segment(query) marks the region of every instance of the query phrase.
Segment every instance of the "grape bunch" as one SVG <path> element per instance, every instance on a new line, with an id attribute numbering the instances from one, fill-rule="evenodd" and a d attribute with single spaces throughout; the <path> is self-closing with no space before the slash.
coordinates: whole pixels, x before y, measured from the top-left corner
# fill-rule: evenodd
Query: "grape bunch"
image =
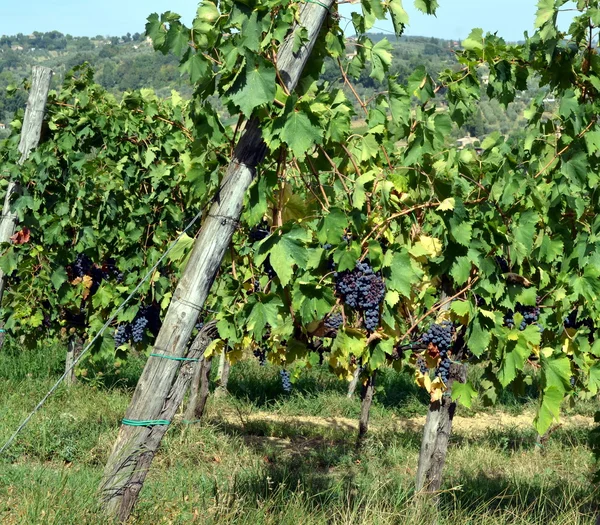
<path id="1" fill-rule="evenodd" d="M 270 256 L 267 256 L 267 257 L 263 263 L 263 267 L 264 271 L 265 272 L 269 279 L 271 279 L 275 278 L 277 274 L 276 273 L 270 262 Z"/>
<path id="2" fill-rule="evenodd" d="M 363 314 L 363 319 L 366 330 L 370 333 L 375 331 L 379 325 L 380 317 L 380 306 L 385 295 L 385 285 L 383 280 L 379 273 L 375 273 L 369 263 L 358 261 L 354 269 L 350 271 L 338 272 L 334 273 L 335 281 L 335 290 L 337 295 L 342 298 L 345 304 Z"/>
<path id="3" fill-rule="evenodd" d="M 258 348 L 253 351 L 254 356 L 258 359 L 260 366 L 264 366 L 266 365 L 267 357 L 267 353 L 265 349 Z"/>
<path id="4" fill-rule="evenodd" d="M 146 328 L 148 324 L 148 318 L 141 316 L 136 316 L 131 326 L 132 334 L 132 338 L 134 343 L 138 343 L 142 341 Z"/>
<path id="5" fill-rule="evenodd" d="M 421 358 L 420 357 L 417 361 L 417 365 L 419 368 L 420 373 L 424 375 L 428 373 L 429 370 L 426 362 L 425 359 Z"/>
<path id="6" fill-rule="evenodd" d="M 525 306 L 517 303 L 516 308 L 516 312 L 520 313 L 523 318 L 519 326 L 519 330 L 521 331 L 525 330 L 528 325 L 535 324 L 539 318 L 540 310 L 539 306 Z M 511 329 L 515 327 L 514 314 L 510 309 L 504 316 L 504 325 Z M 541 325 L 540 330 L 541 332 Z"/>
<path id="7" fill-rule="evenodd" d="M 72 274 L 72 281 L 76 278 L 82 278 L 86 275 L 88 275 L 91 269 L 93 264 L 91 260 L 87 255 L 83 253 L 79 253 L 74 262 L 70 266 Z"/>
<path id="8" fill-rule="evenodd" d="M 116 330 L 114 338 L 115 342 L 115 347 L 117 348 L 121 346 L 126 344 L 131 338 L 132 334 L 131 327 L 128 323 L 124 325 L 119 325 Z"/>
<path id="9" fill-rule="evenodd" d="M 249 233 L 249 238 L 252 243 L 254 243 L 262 240 L 269 236 L 270 234 L 269 226 L 267 222 L 263 220 L 256 226 L 251 229 Z"/>
<path id="10" fill-rule="evenodd" d="M 108 281 L 112 277 L 114 277 L 117 283 L 121 283 L 124 279 L 124 273 L 119 270 L 114 259 L 112 258 L 107 258 L 103 263 L 101 268 L 103 278 Z"/>
<path id="11" fill-rule="evenodd" d="M 342 313 L 338 312 L 331 315 L 327 316 L 324 322 L 325 327 L 333 330 L 337 330 L 342 326 L 343 322 Z"/>
<path id="12" fill-rule="evenodd" d="M 282 387 L 285 393 L 290 393 L 292 389 L 292 386 L 290 378 L 290 373 L 289 371 L 285 369 L 281 369 L 280 372 L 281 379 L 282 383 Z"/>
<path id="13" fill-rule="evenodd" d="M 142 306 L 138 311 L 134 319 L 131 323 L 125 324 L 118 326 L 114 336 L 115 342 L 115 347 L 122 346 L 131 340 L 135 343 L 139 343 L 143 341 L 147 329 L 155 336 L 158 335 L 161 326 L 160 311 L 158 304 L 154 304 Z"/>
<path id="14" fill-rule="evenodd" d="M 504 273 L 508 273 L 510 270 L 508 262 L 504 257 L 500 256 L 496 256 L 495 259 L 496 264 L 499 266 L 501 272 Z"/>
<path id="15" fill-rule="evenodd" d="M 428 345 L 431 344 L 437 347 L 439 353 L 440 361 L 436 370 L 436 374 L 445 385 L 449 380 L 450 363 L 449 352 L 452 344 L 453 326 L 450 321 L 445 320 L 438 324 L 432 324 L 426 333 L 421 338 L 422 342 Z"/>

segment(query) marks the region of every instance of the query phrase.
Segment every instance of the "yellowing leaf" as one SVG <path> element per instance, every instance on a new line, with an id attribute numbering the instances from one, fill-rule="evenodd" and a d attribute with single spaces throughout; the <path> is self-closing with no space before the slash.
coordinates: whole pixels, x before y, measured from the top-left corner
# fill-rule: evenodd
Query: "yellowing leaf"
<path id="1" fill-rule="evenodd" d="M 425 235 L 421 235 L 418 242 L 415 244 L 420 244 L 426 251 L 431 257 L 437 257 L 441 255 L 442 251 L 442 244 L 440 240 L 436 238 Z"/>
<path id="2" fill-rule="evenodd" d="M 209 358 L 215 355 L 217 355 L 221 352 L 225 345 L 224 341 L 220 339 L 215 339 L 209 344 L 204 353 L 204 358 Z"/>
<path id="3" fill-rule="evenodd" d="M 453 210 L 455 206 L 455 199 L 451 197 L 443 200 L 437 208 L 438 211 L 444 211 Z"/>

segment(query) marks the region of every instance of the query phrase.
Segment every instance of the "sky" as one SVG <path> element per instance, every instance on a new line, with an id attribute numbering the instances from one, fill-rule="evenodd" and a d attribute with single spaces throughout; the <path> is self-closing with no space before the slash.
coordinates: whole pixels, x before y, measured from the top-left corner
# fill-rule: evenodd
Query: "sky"
<path id="1" fill-rule="evenodd" d="M 150 13 L 170 10 L 182 15 L 184 21 L 190 24 L 198 4 L 197 0 L 26 0 L 22 3 L 8 0 L 0 0 L 0 35 L 56 30 L 76 36 L 91 36 L 101 35 L 120 36 L 128 33 L 143 32 L 146 19 Z M 406 35 L 434 36 L 439 38 L 459 40 L 465 38 L 473 28 L 480 27 L 487 31 L 494 32 L 509 41 L 522 40 L 524 31 L 532 33 L 537 0 L 439 0 L 440 5 L 436 17 L 424 15 L 414 8 L 412 0 L 404 0 L 403 4 L 410 17 L 410 26 L 405 30 Z M 384 32 L 392 30 L 391 21 L 380 21 L 375 26 Z M 348 17 L 353 6 L 341 5 L 341 15 Z M 342 19 L 343 26 L 348 23 L 347 33 L 353 34 L 352 24 Z"/>

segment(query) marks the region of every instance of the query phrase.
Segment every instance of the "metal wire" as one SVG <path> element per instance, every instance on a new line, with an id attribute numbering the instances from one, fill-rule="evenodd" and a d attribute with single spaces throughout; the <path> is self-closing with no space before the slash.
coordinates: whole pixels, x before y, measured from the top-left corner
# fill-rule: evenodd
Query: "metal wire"
<path id="1" fill-rule="evenodd" d="M 193 226 L 202 215 L 205 209 L 210 203 L 210 201 L 202 207 L 202 208 L 186 226 L 183 230 L 154 265 L 137 285 L 135 288 L 114 312 L 99 331 L 62 375 L 48 392 L 19 426 L 6 442 L 0 450 L 0 455 L 4 453 L 10 446 L 15 439 L 28 423 L 31 419 L 40 409 L 72 370 L 79 362 L 96 341 L 111 324 L 118 314 L 133 297 L 141 287 L 152 275 L 166 257 L 173 249 L 186 232 Z"/>

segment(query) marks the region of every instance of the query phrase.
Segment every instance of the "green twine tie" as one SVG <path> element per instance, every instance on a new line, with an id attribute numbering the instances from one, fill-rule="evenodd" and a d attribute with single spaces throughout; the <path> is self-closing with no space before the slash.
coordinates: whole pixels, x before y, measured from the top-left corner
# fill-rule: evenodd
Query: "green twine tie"
<path id="1" fill-rule="evenodd" d="M 123 425 L 138 427 L 143 426 L 148 426 L 169 425 L 171 422 L 167 420 L 137 420 L 123 419 L 122 422 Z"/>
<path id="2" fill-rule="evenodd" d="M 303 0 L 307 3 L 312 3 L 320 6 L 324 8 L 328 11 L 330 11 L 330 7 L 329 7 L 325 4 L 317 0 Z"/>
<path id="3" fill-rule="evenodd" d="M 156 357 L 168 359 L 176 361 L 182 361 L 197 362 L 200 360 L 197 358 L 193 358 L 181 357 L 171 356 L 163 354 L 152 353 L 151 352 L 150 357 Z"/>

